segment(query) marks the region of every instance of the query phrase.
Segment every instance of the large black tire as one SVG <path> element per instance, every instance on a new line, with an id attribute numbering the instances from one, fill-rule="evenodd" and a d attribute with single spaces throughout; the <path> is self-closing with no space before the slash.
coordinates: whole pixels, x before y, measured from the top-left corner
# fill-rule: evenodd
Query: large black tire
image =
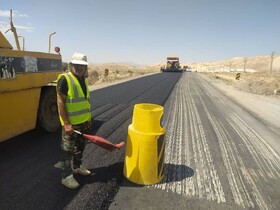
<path id="1" fill-rule="evenodd" d="M 38 127 L 42 128 L 47 131 L 49 132 L 53 132 L 57 131 L 60 127 L 59 114 L 58 116 L 57 100 L 56 87 L 54 86 L 50 86 L 46 87 L 43 87 L 41 92 L 40 103 L 39 105 L 37 123 Z"/>

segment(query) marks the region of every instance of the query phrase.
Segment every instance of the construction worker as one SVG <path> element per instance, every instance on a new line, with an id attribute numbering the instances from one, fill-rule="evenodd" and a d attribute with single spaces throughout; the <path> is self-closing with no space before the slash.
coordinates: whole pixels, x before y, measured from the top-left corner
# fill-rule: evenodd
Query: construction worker
<path id="1" fill-rule="evenodd" d="M 61 159 L 62 179 L 61 183 L 71 189 L 75 189 L 79 187 L 79 183 L 74 179 L 73 174 L 78 174 L 86 176 L 91 174 L 90 171 L 82 167 L 82 158 L 86 143 L 84 138 L 80 135 L 75 133 L 74 129 L 83 133 L 91 127 L 91 117 L 89 95 L 89 90 L 85 82 L 85 79 L 88 75 L 87 65 L 88 67 L 87 58 L 84 54 L 76 53 L 72 56 L 72 59 L 69 64 L 69 71 L 70 72 L 58 75 L 57 92 L 57 101 L 59 114 L 62 127 L 62 132 L 61 151 L 62 155 Z"/>

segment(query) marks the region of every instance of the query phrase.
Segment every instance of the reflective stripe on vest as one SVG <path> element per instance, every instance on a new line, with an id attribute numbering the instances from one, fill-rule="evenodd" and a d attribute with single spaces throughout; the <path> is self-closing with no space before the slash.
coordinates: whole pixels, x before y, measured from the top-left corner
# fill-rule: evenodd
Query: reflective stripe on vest
<path id="1" fill-rule="evenodd" d="M 71 125 L 79 124 L 91 120 L 90 104 L 89 99 L 89 91 L 87 85 L 86 88 L 86 98 L 79 82 L 72 73 L 65 73 L 67 74 L 62 74 L 58 76 L 58 79 L 60 79 L 62 75 L 65 76 L 68 86 L 68 90 L 66 102 L 66 108 L 68 115 L 69 120 Z M 60 115 L 60 120 L 62 125 L 64 125 L 64 123 Z"/>

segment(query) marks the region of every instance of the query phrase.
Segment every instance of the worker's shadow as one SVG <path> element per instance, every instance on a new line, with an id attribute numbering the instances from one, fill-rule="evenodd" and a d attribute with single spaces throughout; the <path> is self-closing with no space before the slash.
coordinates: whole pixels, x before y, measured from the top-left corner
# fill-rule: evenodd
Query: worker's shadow
<path id="1" fill-rule="evenodd" d="M 126 187 L 143 187 L 143 185 L 139 185 L 131 182 L 127 179 L 124 177 L 123 172 L 124 162 L 118 162 L 111 165 L 103 167 L 99 167 L 91 169 L 90 169 L 92 173 L 91 176 L 85 177 L 77 177 L 78 180 L 80 184 L 85 185 L 91 183 L 97 183 L 104 182 L 102 183 L 114 182 L 118 185 Z M 191 168 L 185 165 L 178 165 L 167 163 L 164 167 L 164 175 L 163 173 L 164 178 L 162 180 L 159 184 L 175 182 L 181 181 L 190 177 L 194 176 L 194 170 Z M 138 175 L 139 181 L 143 183 L 140 176 L 139 177 Z"/>
<path id="2" fill-rule="evenodd" d="M 122 182 L 123 178 L 123 162 L 118 162 L 111 165 L 102 167 L 98 167 L 90 169 L 89 170 L 93 173 L 89 176 L 84 177 L 82 176 L 75 176 L 75 177 L 80 184 L 83 185 L 89 184 L 92 183 L 106 183 L 113 182 L 117 184 L 118 185 Z"/>

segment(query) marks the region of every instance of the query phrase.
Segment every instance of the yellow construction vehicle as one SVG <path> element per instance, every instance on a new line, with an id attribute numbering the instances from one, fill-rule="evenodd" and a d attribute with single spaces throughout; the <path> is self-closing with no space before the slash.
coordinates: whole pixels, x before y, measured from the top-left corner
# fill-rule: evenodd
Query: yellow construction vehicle
<path id="1" fill-rule="evenodd" d="M 59 47 L 55 47 L 57 54 L 39 52 L 23 51 L 20 47 L 17 33 L 12 21 L 12 11 L 10 11 L 10 20 L 11 30 L 14 35 L 17 50 L 13 50 L 12 46 L 2 33 L 0 31 L 0 142 L 35 128 L 38 125 L 48 131 L 54 131 L 58 129 L 60 125 L 58 115 L 56 97 L 56 83 L 54 82 L 59 74 L 62 73 L 62 62 Z M 49 47 L 50 45 L 50 38 L 49 40 Z"/>
<path id="2" fill-rule="evenodd" d="M 182 72 L 182 71 L 179 61 L 179 57 L 174 56 L 171 56 L 167 57 L 167 62 L 165 67 L 161 68 L 161 71 L 164 72 Z"/>

